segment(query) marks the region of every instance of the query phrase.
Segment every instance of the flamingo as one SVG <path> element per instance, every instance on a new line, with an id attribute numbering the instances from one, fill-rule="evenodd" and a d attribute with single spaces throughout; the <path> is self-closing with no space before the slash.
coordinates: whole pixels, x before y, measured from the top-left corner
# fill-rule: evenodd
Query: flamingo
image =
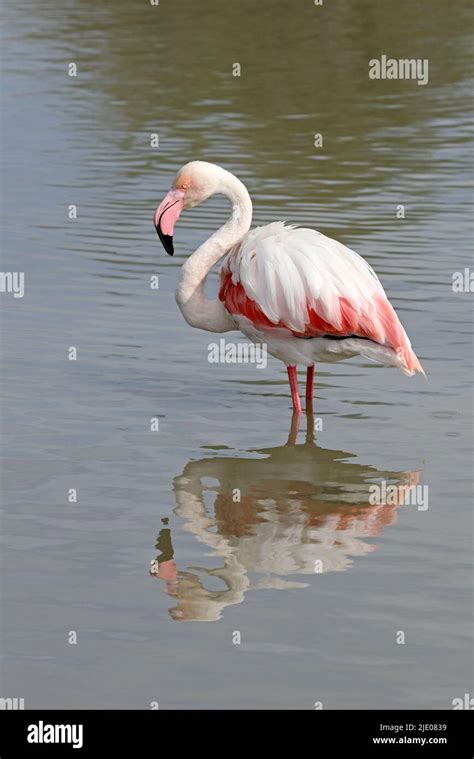
<path id="1" fill-rule="evenodd" d="M 286 363 L 294 413 L 302 413 L 297 378 L 297 364 L 307 366 L 306 401 L 311 402 L 313 397 L 314 367 L 317 362 L 335 362 L 358 355 L 382 364 L 396 367 L 409 376 L 420 373 L 426 376 L 405 331 L 374 270 L 359 254 L 340 243 L 312 229 L 300 227 L 279 221 L 251 229 L 252 201 L 245 186 L 235 175 L 215 164 L 193 160 L 179 170 L 171 188 L 155 212 L 154 225 L 166 252 L 173 256 L 173 228 L 182 211 L 195 207 L 218 192 L 228 198 L 233 209 L 227 222 L 191 255 L 183 265 L 176 292 L 176 301 L 185 319 L 190 326 L 217 333 L 239 330 L 254 343 L 266 344 L 268 353 Z M 220 287 L 217 299 L 209 300 L 204 293 L 205 280 L 213 266 L 222 259 Z"/>

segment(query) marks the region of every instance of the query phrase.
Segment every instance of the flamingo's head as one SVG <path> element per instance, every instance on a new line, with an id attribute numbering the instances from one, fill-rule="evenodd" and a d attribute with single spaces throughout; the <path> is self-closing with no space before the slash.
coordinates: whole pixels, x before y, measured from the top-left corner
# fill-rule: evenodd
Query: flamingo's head
<path id="1" fill-rule="evenodd" d="M 156 210 L 154 217 L 154 224 L 159 237 L 167 253 L 173 255 L 174 251 L 173 242 L 173 236 L 174 226 L 183 209 L 189 209 L 201 203 L 221 189 L 222 175 L 226 173 L 223 169 L 213 164 L 201 161 L 194 161 L 187 164 L 180 169 L 176 176 L 171 189 Z"/>

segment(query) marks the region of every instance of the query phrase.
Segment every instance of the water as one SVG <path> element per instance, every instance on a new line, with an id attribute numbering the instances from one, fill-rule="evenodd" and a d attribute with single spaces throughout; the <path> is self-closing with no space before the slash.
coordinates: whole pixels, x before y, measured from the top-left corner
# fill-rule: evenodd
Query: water
<path id="1" fill-rule="evenodd" d="M 452 274 L 470 265 L 469 114 L 469 4 L 419 3 L 260 3 L 162 2 L 159 7 L 119 0 L 113 3 L 7 4 L 3 51 L 3 270 L 25 272 L 25 298 L 3 294 L 3 660 L 2 697 L 24 697 L 26 708 L 147 708 L 155 700 L 164 708 L 314 708 L 451 708 L 452 699 L 472 691 L 471 639 L 472 497 L 472 295 L 452 291 Z M 182 261 L 227 217 L 226 203 L 215 199 L 181 217 L 175 231 L 175 257 L 164 255 L 151 220 L 178 167 L 196 157 L 225 165 L 246 183 L 254 202 L 254 224 L 283 219 L 315 227 L 358 250 L 376 268 L 427 372 L 428 382 L 359 360 L 317 367 L 314 420 L 303 418 L 299 432 L 293 429 L 285 368 L 272 358 L 267 366 L 208 364 L 209 334 L 188 328 L 174 303 L 174 288 Z M 429 58 L 430 83 L 368 80 L 368 59 L 381 56 Z M 381 508 L 370 505 L 370 486 L 383 481 L 400 488 L 428 487 L 429 507 L 399 501 Z M 159 274 L 160 290 L 150 289 L 150 277 Z M 77 63 L 78 77 L 68 77 L 68 63 Z M 77 205 L 77 220 L 68 220 L 69 205 Z M 234 62 L 241 63 L 241 78 L 231 76 Z M 314 134 L 323 134 L 323 148 L 314 147 Z M 159 418 L 159 432 L 150 432 L 150 419 Z M 69 489 L 77 489 L 77 503 L 67 501 Z M 67 360 L 70 346 L 77 348 L 77 361 Z M 399 204 L 405 205 L 405 219 L 396 218 Z M 160 147 L 149 146 L 155 132 Z"/>

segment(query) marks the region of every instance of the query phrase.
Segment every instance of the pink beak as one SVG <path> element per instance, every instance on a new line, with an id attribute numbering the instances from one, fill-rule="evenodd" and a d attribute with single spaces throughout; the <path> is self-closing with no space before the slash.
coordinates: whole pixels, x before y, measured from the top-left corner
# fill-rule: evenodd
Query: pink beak
<path id="1" fill-rule="evenodd" d="M 154 216 L 154 224 L 159 237 L 166 251 L 169 255 L 173 255 L 174 251 L 173 240 L 173 234 L 174 226 L 183 208 L 185 194 L 184 190 L 172 189 L 168 193 L 157 209 Z"/>

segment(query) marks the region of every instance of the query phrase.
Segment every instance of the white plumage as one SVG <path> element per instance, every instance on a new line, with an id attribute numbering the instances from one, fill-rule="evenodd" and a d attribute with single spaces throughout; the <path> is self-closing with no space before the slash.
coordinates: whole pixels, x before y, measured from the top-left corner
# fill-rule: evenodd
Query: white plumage
<path id="1" fill-rule="evenodd" d="M 251 230 L 229 254 L 222 268 L 231 272 L 233 284 L 241 283 L 249 298 L 257 303 L 269 320 L 275 323 L 282 321 L 294 332 L 304 333 L 308 325 L 308 304 L 312 304 L 314 308 L 323 319 L 339 330 L 342 326 L 340 298 L 345 298 L 353 304 L 358 314 L 374 311 L 371 298 L 376 294 L 386 298 L 385 293 L 374 270 L 360 255 L 338 242 L 314 230 L 288 225 L 283 222 L 275 222 Z"/>

